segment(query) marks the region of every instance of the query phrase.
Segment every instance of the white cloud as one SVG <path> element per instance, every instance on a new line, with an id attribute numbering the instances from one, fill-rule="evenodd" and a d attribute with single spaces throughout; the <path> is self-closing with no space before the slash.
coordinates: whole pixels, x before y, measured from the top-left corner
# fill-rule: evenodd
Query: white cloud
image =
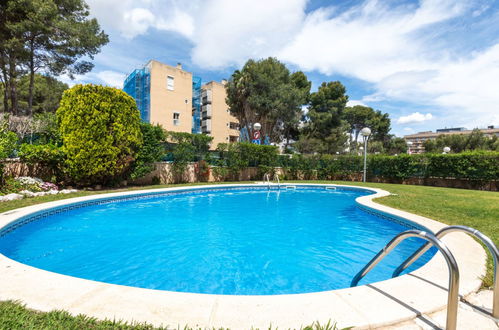
<path id="1" fill-rule="evenodd" d="M 121 28 L 121 31 L 125 37 L 132 38 L 138 35 L 145 33 L 149 27 L 153 25 L 155 21 L 155 17 L 148 9 L 140 8 L 134 8 L 129 11 L 125 12 L 123 16 L 123 24 Z"/>
<path id="2" fill-rule="evenodd" d="M 59 76 L 58 79 L 67 84 L 71 87 L 77 84 L 84 84 L 90 82 L 96 83 L 104 85 L 121 89 L 126 75 L 122 73 L 114 71 L 104 70 L 106 71 L 95 72 L 91 72 L 84 75 L 75 75 L 73 80 L 66 75 Z"/>
<path id="3" fill-rule="evenodd" d="M 419 123 L 433 119 L 433 115 L 430 113 L 422 114 L 418 112 L 415 112 L 409 115 L 400 117 L 397 121 L 398 124 L 402 124 Z"/>
<path id="4" fill-rule="evenodd" d="M 347 106 L 352 107 L 358 105 L 364 106 L 368 107 L 367 106 L 363 101 L 359 100 L 350 100 L 347 102 Z"/>
<path id="5" fill-rule="evenodd" d="M 409 4 L 396 4 L 387 1 L 367 0 L 344 11 L 333 5 L 305 13 L 307 0 L 193 0 L 189 1 L 163 0 L 88 0 L 92 14 L 97 17 L 104 27 L 118 31 L 127 38 L 133 38 L 147 33 L 152 28 L 180 33 L 192 44 L 191 55 L 193 64 L 205 69 L 222 69 L 238 67 L 248 59 L 274 56 L 305 71 L 317 71 L 325 75 L 339 74 L 365 81 L 373 87 L 373 93 L 358 100 L 352 100 L 348 105 L 385 101 L 399 101 L 427 106 L 449 125 L 480 126 L 484 124 L 499 124 L 497 82 L 499 75 L 499 43 L 484 45 L 481 51 L 470 53 L 463 52 L 459 43 L 451 43 L 440 33 L 444 24 L 455 18 L 473 17 L 487 19 L 485 14 L 490 6 L 487 1 L 443 0 L 423 0 Z M 491 22 L 482 25 L 493 26 L 497 21 L 497 15 L 489 15 Z M 121 68 L 111 67 L 115 71 Z"/>
<path id="6" fill-rule="evenodd" d="M 119 88 L 121 89 L 123 86 L 123 82 L 126 76 L 125 74 L 113 71 L 102 71 L 95 74 L 97 78 L 101 80 L 105 85 L 112 87 Z"/>
<path id="7" fill-rule="evenodd" d="M 132 39 L 147 32 L 151 28 L 167 31 L 177 32 L 188 38 L 192 37 L 194 29 L 194 21 L 191 15 L 186 10 L 182 10 L 177 2 L 173 0 L 162 1 L 158 0 L 86 0 L 90 7 L 92 15 L 96 16 L 104 28 L 118 31 L 125 38 Z M 195 9 L 199 1 L 191 1 L 188 5 L 182 4 L 187 9 Z"/>
<path id="8" fill-rule="evenodd" d="M 240 1 L 226 0 L 214 0 L 206 1 L 202 13 L 197 19 L 192 55 L 192 59 L 195 64 L 208 68 L 220 68 L 232 65 L 241 65 L 249 58 L 261 58 L 275 55 L 291 41 L 300 28 L 305 15 L 304 11 L 306 0 L 244 0 Z"/>

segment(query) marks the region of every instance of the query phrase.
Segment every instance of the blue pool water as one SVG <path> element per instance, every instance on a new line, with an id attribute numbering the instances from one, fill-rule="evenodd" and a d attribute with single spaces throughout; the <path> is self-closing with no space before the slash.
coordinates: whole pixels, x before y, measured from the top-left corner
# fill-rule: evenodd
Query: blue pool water
<path id="1" fill-rule="evenodd" d="M 397 223 L 374 216 L 358 208 L 354 201 L 356 197 L 373 193 L 363 190 L 328 191 L 321 187 L 299 187 L 295 190 L 269 191 L 263 187 L 259 189 L 245 188 L 204 191 L 112 202 L 73 209 L 41 218 L 0 236 L 0 253 L 20 262 L 46 270 L 87 279 L 137 287 L 185 292 L 242 295 L 286 294 L 323 291 L 349 287 L 352 278 L 393 236 L 407 228 Z M 423 242 L 416 238 L 403 243 L 368 275 L 360 284 L 388 279 L 395 268 Z M 436 252 L 432 250 L 411 267 L 410 271 L 423 265 Z"/>

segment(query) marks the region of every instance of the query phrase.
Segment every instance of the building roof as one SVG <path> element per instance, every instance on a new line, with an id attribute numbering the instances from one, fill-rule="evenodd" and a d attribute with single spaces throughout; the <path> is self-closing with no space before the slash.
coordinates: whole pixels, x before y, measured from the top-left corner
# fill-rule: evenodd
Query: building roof
<path id="1" fill-rule="evenodd" d="M 405 139 L 416 138 L 426 138 L 435 137 L 435 138 L 441 135 L 465 134 L 470 134 L 474 131 L 472 130 L 462 130 L 462 131 L 440 132 L 434 132 L 430 131 L 424 132 L 420 132 L 415 134 L 407 135 L 404 136 Z M 479 129 L 481 133 L 488 134 L 499 134 L 499 128 L 495 128 L 491 129 Z"/>

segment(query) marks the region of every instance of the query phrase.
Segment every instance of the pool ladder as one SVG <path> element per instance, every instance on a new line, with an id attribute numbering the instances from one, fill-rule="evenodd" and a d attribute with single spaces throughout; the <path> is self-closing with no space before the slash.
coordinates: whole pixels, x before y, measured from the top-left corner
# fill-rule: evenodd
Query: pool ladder
<path id="1" fill-rule="evenodd" d="M 453 232 L 464 232 L 477 238 L 487 247 L 493 258 L 494 265 L 493 304 L 491 315 L 494 319 L 499 319 L 499 271 L 498 267 L 499 255 L 499 251 L 490 238 L 477 230 L 466 226 L 449 226 L 442 229 L 435 234 L 417 230 L 407 230 L 397 235 L 364 266 L 354 277 L 351 283 L 351 287 L 355 287 L 361 279 L 365 276 L 387 255 L 398 245 L 407 238 L 414 237 L 418 237 L 428 241 L 402 263 L 393 273 L 392 277 L 396 277 L 403 271 L 412 264 L 434 245 L 443 255 L 449 269 L 449 285 L 447 305 L 447 311 L 446 330 L 455 330 L 457 325 L 457 317 L 459 293 L 459 270 L 455 259 L 449 249 L 440 239 L 447 234 Z"/>
<path id="2" fill-rule="evenodd" d="M 267 183 L 268 190 L 269 189 L 271 189 L 271 185 L 273 184 L 270 179 L 270 175 L 269 173 L 265 173 L 263 179 L 263 181 Z M 275 173 L 272 181 L 276 180 L 277 182 L 277 186 L 280 191 L 280 181 L 279 176 Z"/>

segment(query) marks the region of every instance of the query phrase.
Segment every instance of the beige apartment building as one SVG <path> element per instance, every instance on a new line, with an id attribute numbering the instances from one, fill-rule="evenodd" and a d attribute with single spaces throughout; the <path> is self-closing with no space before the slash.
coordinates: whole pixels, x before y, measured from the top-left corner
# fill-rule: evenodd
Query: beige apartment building
<path id="1" fill-rule="evenodd" d="M 467 130 L 461 127 L 459 128 L 453 128 L 437 129 L 436 132 L 429 131 L 421 132 L 414 134 L 403 136 L 408 145 L 408 152 L 412 154 L 418 153 L 422 153 L 425 151 L 424 146 L 424 142 L 428 140 L 432 140 L 436 138 L 441 135 L 464 134 L 471 134 L 474 130 Z M 494 126 L 490 126 L 486 129 L 479 129 L 485 136 L 493 137 L 491 136 L 499 136 L 499 128 L 494 128 Z"/>
<path id="2" fill-rule="evenodd" d="M 160 124 L 166 131 L 183 132 L 192 132 L 192 98 L 193 94 L 192 87 L 192 73 L 182 70 L 182 67 L 179 63 L 176 67 L 170 66 L 153 60 L 148 63 L 150 74 L 150 105 L 151 109 L 150 114 L 150 123 L 155 124 Z"/>
<path id="3" fill-rule="evenodd" d="M 201 132 L 214 137 L 210 148 L 215 149 L 219 143 L 229 143 L 238 142 L 239 136 L 239 123 L 236 117 L 232 116 L 226 103 L 226 92 L 225 87 L 226 81 L 223 80 L 221 83 L 212 81 L 202 86 L 201 100 L 202 104 L 201 109 L 201 116 L 202 120 L 201 125 Z"/>
<path id="4" fill-rule="evenodd" d="M 237 142 L 239 138 L 238 120 L 230 114 L 226 101 L 225 81 L 219 82 L 212 81 L 202 86 L 201 78 L 193 76 L 191 72 L 183 70 L 181 64 L 171 66 L 151 59 L 143 68 L 134 70 L 125 80 L 123 90 L 134 98 L 140 111 L 142 120 L 154 124 L 158 124 L 168 131 L 208 134 L 214 138 L 210 149 L 215 149 L 219 143 Z"/>

